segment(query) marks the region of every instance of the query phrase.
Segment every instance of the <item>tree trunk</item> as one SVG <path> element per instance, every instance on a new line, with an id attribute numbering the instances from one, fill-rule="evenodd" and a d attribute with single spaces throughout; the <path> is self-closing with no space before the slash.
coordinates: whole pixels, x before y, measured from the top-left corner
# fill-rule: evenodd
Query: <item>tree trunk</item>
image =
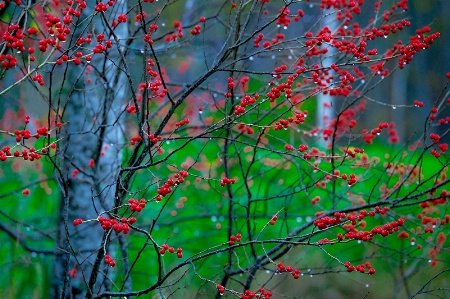
<path id="1" fill-rule="evenodd" d="M 54 277 L 52 283 L 52 298 L 82 298 L 89 297 L 109 288 L 108 273 L 104 263 L 105 249 L 111 256 L 114 248 L 107 248 L 106 236 L 98 221 L 93 221 L 74 228 L 73 220 L 80 218 L 84 220 L 96 219 L 100 216 L 108 216 L 104 213 L 113 207 L 117 176 L 121 165 L 121 143 L 123 143 L 123 111 L 129 86 L 126 76 L 123 71 L 123 62 L 119 50 L 123 53 L 128 31 L 127 23 L 121 23 L 114 31 L 117 39 L 121 44 L 120 48 L 115 46 L 103 56 L 94 56 L 91 63 L 93 67 L 88 76 L 81 66 L 69 68 L 65 85 L 69 87 L 62 118 L 64 125 L 61 137 L 63 138 L 60 146 L 61 172 L 56 174 L 61 190 L 61 203 L 58 227 L 58 237 L 55 252 Z M 110 24 L 118 15 L 127 11 L 126 2 L 115 4 L 113 13 L 104 15 Z M 109 30 L 99 21 L 87 29 L 89 33 L 95 27 L 95 34 L 104 33 L 107 40 Z M 69 279 L 70 269 L 78 269 L 75 277 Z M 100 267 L 93 267 L 98 257 L 101 262 Z M 93 11 L 84 11 L 88 16 Z M 92 83 L 86 83 L 87 76 Z M 110 39 L 115 44 L 115 40 L 111 35 Z M 91 281 L 92 289 L 88 287 Z M 85 28 L 79 27 L 80 32 Z"/>

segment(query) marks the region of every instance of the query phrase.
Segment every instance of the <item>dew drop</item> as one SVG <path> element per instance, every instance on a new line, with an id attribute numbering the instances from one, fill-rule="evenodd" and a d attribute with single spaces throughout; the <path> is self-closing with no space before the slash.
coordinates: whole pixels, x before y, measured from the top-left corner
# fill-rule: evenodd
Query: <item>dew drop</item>
<path id="1" fill-rule="evenodd" d="M 411 245 L 414 246 L 415 244 L 415 242 L 411 242 Z"/>
<path id="2" fill-rule="evenodd" d="M 392 108 L 394 111 L 397 107 L 396 106 L 392 106 Z"/>
<path id="3" fill-rule="evenodd" d="M 365 82 L 365 80 L 361 80 L 361 83 L 364 84 Z"/>
<path id="4" fill-rule="evenodd" d="M 273 55 L 272 54 L 271 59 L 275 59 L 275 55 Z"/>
<path id="5" fill-rule="evenodd" d="M 302 217 L 297 217 L 296 220 L 298 223 L 302 222 Z"/>
<path id="6" fill-rule="evenodd" d="M 386 76 L 381 76 L 381 79 L 384 79 L 385 77 Z"/>
<path id="7" fill-rule="evenodd" d="M 368 288 L 369 286 L 369 284 L 366 284 L 365 287 Z"/>
<path id="8" fill-rule="evenodd" d="M 165 25 L 165 23 L 160 24 L 164 27 Z"/>
<path id="9" fill-rule="evenodd" d="M 215 216 L 211 216 L 211 221 L 216 222 L 217 221 L 217 217 Z"/>
<path id="10" fill-rule="evenodd" d="M 31 252 L 31 255 L 33 258 L 37 257 L 37 253 L 35 252 Z"/>
<path id="11" fill-rule="evenodd" d="M 288 55 L 288 59 L 291 60 L 292 59 L 292 55 Z"/>
<path id="12" fill-rule="evenodd" d="M 254 60 L 253 56 L 250 56 L 249 59 L 251 61 L 253 61 Z"/>

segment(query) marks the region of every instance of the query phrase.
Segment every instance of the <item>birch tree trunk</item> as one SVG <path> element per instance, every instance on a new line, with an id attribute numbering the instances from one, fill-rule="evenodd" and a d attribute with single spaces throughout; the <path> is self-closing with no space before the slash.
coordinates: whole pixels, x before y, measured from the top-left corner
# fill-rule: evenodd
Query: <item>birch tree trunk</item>
<path id="1" fill-rule="evenodd" d="M 80 298 L 91 297 L 103 290 L 109 290 L 108 272 L 103 271 L 105 243 L 107 237 L 97 221 L 86 223 L 80 230 L 72 225 L 73 220 L 81 217 L 85 220 L 97 218 L 113 207 L 116 186 L 115 182 L 121 165 L 121 143 L 123 143 L 123 111 L 129 86 L 124 69 L 124 48 L 128 35 L 127 23 L 120 23 L 111 35 L 111 23 L 118 15 L 127 11 L 126 1 L 118 1 L 110 12 L 104 13 L 102 18 L 95 18 L 96 23 L 78 27 L 79 34 L 85 30 L 95 34 L 104 33 L 106 38 L 117 44 L 106 52 L 104 56 L 93 57 L 91 65 L 86 65 L 85 69 L 72 67 L 67 70 L 67 78 L 61 91 L 61 96 L 64 100 L 62 119 L 65 125 L 61 136 L 63 141 L 60 149 L 62 174 L 69 174 L 65 176 L 55 173 L 61 189 L 61 206 L 59 218 L 57 246 L 55 250 L 55 259 L 52 298 Z M 89 18 L 96 3 L 90 3 L 85 12 L 85 18 Z M 77 269 L 78 274 L 69 281 L 69 272 L 73 269 Z M 87 75 L 91 83 L 87 83 Z M 88 76 L 85 70 L 89 71 Z"/>

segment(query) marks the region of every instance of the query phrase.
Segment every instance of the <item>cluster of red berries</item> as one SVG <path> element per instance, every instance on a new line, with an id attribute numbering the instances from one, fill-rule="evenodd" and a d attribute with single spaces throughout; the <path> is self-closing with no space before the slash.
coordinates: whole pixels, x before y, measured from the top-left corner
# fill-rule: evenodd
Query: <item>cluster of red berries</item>
<path id="1" fill-rule="evenodd" d="M 106 264 L 112 267 L 114 267 L 116 264 L 112 257 L 111 256 L 107 254 L 106 256 L 105 254 L 105 260 Z"/>
<path id="2" fill-rule="evenodd" d="M 175 252 L 175 249 L 173 247 L 169 247 L 169 245 L 168 244 L 164 244 L 161 246 L 160 253 L 163 256 L 166 252 L 173 253 Z M 177 248 L 176 253 L 177 251 L 177 256 L 178 258 L 182 258 L 182 248 Z"/>
<path id="3" fill-rule="evenodd" d="M 79 219 L 75 219 L 73 222 L 73 225 L 76 226 L 77 226 L 83 223 L 83 221 L 80 217 Z"/>
<path id="4" fill-rule="evenodd" d="M 38 82 L 39 85 L 44 86 L 44 84 L 45 84 L 41 74 L 37 74 L 33 76 L 32 79 L 34 81 Z"/>
<path id="5" fill-rule="evenodd" d="M 240 123 L 238 126 L 238 130 L 239 130 L 243 133 L 245 133 L 250 134 L 250 135 L 254 133 L 254 129 L 252 127 L 248 126 L 243 123 Z"/>
<path id="6" fill-rule="evenodd" d="M 250 299 L 255 298 L 266 299 L 270 299 L 272 296 L 273 295 L 271 291 L 267 291 L 263 288 L 261 287 L 255 295 L 255 292 L 248 290 L 244 291 L 244 292 L 240 297 L 240 299 Z"/>
<path id="7" fill-rule="evenodd" d="M 18 24 L 8 26 L 8 31 L 3 32 L 3 39 L 6 43 L 6 47 L 9 48 L 16 49 L 16 50 L 21 52 L 25 52 L 25 49 L 23 39 L 26 37 Z M 32 28 L 34 29 L 33 30 L 29 32 L 34 32 L 35 28 Z M 31 34 L 33 33 L 28 33 Z"/>
<path id="8" fill-rule="evenodd" d="M 368 212 L 366 210 L 362 210 L 358 213 L 344 214 L 346 213 L 336 212 L 334 213 L 333 217 L 327 216 L 317 219 L 313 222 L 314 226 L 318 227 L 320 229 L 325 229 L 331 226 L 337 225 L 347 219 L 351 222 L 350 226 L 345 226 L 349 231 L 353 230 L 355 225 L 357 221 L 362 221 L 366 216 L 373 217 L 377 214 L 383 215 L 390 209 L 387 207 L 381 208 L 378 206 L 376 206 L 375 209 Z M 399 221 L 403 226 L 404 221 L 401 217 Z M 338 237 L 341 241 L 342 237 L 342 234 L 339 234 Z"/>
<path id="9" fill-rule="evenodd" d="M 278 220 L 278 216 L 276 215 L 274 215 L 269 222 L 269 224 L 273 226 L 273 224 L 274 226 L 277 220 Z"/>
<path id="10" fill-rule="evenodd" d="M 130 145 L 131 143 L 131 145 L 135 145 L 135 144 L 140 142 L 142 139 L 142 137 L 138 135 L 139 136 L 133 136 L 131 139 Z"/>
<path id="11" fill-rule="evenodd" d="M 295 149 L 294 148 L 292 145 L 286 144 L 285 143 L 285 148 L 287 151 L 291 151 Z"/>
<path id="12" fill-rule="evenodd" d="M 186 118 L 181 120 L 175 124 L 177 126 L 175 127 L 180 127 L 189 123 L 190 121 L 190 119 L 186 117 Z"/>
<path id="13" fill-rule="evenodd" d="M 221 181 L 220 185 L 223 187 L 228 184 L 234 184 L 236 181 L 236 179 L 232 179 L 225 177 L 221 179 Z"/>
<path id="14" fill-rule="evenodd" d="M 139 106 L 134 105 L 130 105 L 132 106 L 127 107 L 126 111 L 131 114 L 136 114 L 138 109 L 139 109 Z"/>
<path id="15" fill-rule="evenodd" d="M 420 108 L 423 107 L 424 103 L 423 105 L 423 102 L 416 100 L 415 99 L 413 103 L 414 105 L 415 106 Z"/>
<path id="16" fill-rule="evenodd" d="M 127 20 L 127 15 L 125 14 L 119 14 L 118 17 L 118 23 L 125 23 Z"/>
<path id="17" fill-rule="evenodd" d="M 243 294 L 241 294 L 239 298 L 242 299 L 250 299 L 255 298 L 266 299 L 270 299 L 272 295 L 272 292 L 270 291 L 265 291 L 264 288 L 260 288 L 258 292 L 257 293 L 253 292 L 255 291 L 245 290 Z"/>
<path id="18" fill-rule="evenodd" d="M 229 239 L 229 244 L 230 246 L 235 244 L 235 242 L 238 243 L 241 241 L 241 234 L 240 233 L 236 234 L 236 236 L 232 235 L 231 235 Z"/>
<path id="19" fill-rule="evenodd" d="M 351 173 L 353 174 L 350 174 L 349 179 L 348 176 L 346 174 L 342 174 L 342 179 L 347 180 L 348 186 L 350 186 L 356 183 L 356 178 L 355 174 Z"/>
<path id="20" fill-rule="evenodd" d="M 252 97 L 249 95 L 245 95 L 241 100 L 239 105 L 235 107 L 235 115 L 237 115 L 241 114 L 245 112 L 245 107 L 251 104 L 257 103 L 256 102 L 260 95 L 256 94 Z"/>
<path id="21" fill-rule="evenodd" d="M 294 279 L 298 279 L 301 271 L 297 268 L 295 269 L 294 270 L 292 266 L 286 266 L 281 262 L 280 261 L 277 265 L 278 267 L 277 272 L 280 273 L 286 272 L 291 273 L 294 278 Z"/>
<path id="22" fill-rule="evenodd" d="M 0 54 L 0 56 L 1 66 L 6 70 L 10 69 L 16 66 L 17 64 L 17 58 L 13 56 L 10 54 Z"/>
<path id="23" fill-rule="evenodd" d="M 218 284 L 216 286 L 217 291 L 218 290 L 221 295 L 223 295 L 225 291 L 225 289 L 222 285 Z"/>
<path id="24" fill-rule="evenodd" d="M 439 134 L 431 133 L 429 137 L 431 138 L 429 139 L 432 139 L 434 144 L 438 144 L 440 140 L 440 136 Z"/>
<path id="25" fill-rule="evenodd" d="M 319 202 L 321 198 L 319 197 L 321 196 L 315 196 L 311 201 L 311 202 L 314 206 L 317 202 Z"/>
<path id="26" fill-rule="evenodd" d="M 169 34 L 165 37 L 165 41 L 168 42 L 176 41 L 178 39 L 176 38 L 181 38 L 184 36 L 183 31 L 182 25 L 180 21 L 175 21 L 174 23 L 174 27 L 177 29 L 178 33 L 174 32 L 170 34 Z"/>
<path id="27" fill-rule="evenodd" d="M 343 150 L 342 148 L 343 153 L 353 158 L 357 157 L 356 156 L 356 154 L 359 154 L 364 153 L 364 149 L 354 148 L 353 150 L 344 148 Z"/>
<path id="28" fill-rule="evenodd" d="M 445 153 L 448 149 L 448 144 L 446 143 L 440 143 L 442 144 L 438 144 L 440 145 L 438 146 L 441 152 L 441 153 L 437 152 L 437 150 L 436 149 L 432 149 L 431 154 L 437 158 L 439 158 L 442 152 L 443 153 Z"/>
<path id="29" fill-rule="evenodd" d="M 282 93 L 286 93 L 285 94 L 287 98 L 291 98 L 292 94 L 292 90 L 291 87 L 293 83 L 294 79 L 298 78 L 298 74 L 293 74 L 295 75 L 289 75 L 287 79 L 287 83 L 279 83 L 278 85 L 274 86 L 273 85 L 275 84 L 274 81 L 268 83 L 274 87 L 271 87 L 270 91 L 266 93 L 266 95 L 271 103 L 275 102 L 275 100 L 281 97 Z"/>
<path id="30" fill-rule="evenodd" d="M 193 35 L 199 35 L 201 33 L 200 28 L 201 30 L 201 26 L 199 25 L 195 25 L 193 29 L 191 29 L 190 33 Z"/>
<path id="31" fill-rule="evenodd" d="M 15 138 L 17 142 L 19 142 L 23 139 L 28 139 L 32 137 L 32 136 L 29 130 L 15 130 L 14 134 L 15 134 L 16 137 Z"/>
<path id="32" fill-rule="evenodd" d="M 21 151 L 16 150 L 13 154 L 14 157 L 18 157 L 22 156 L 23 159 L 26 160 L 32 161 L 37 160 L 41 158 L 41 156 L 39 153 L 38 154 L 34 148 L 30 148 L 29 151 L 28 151 L 24 149 Z M 5 146 L 0 153 L 0 161 L 5 161 L 8 156 L 11 156 L 11 154 L 9 146 Z M 48 151 L 45 148 L 40 151 L 45 154 Z"/>
<path id="33" fill-rule="evenodd" d="M 179 173 L 174 174 L 173 178 L 169 178 L 161 187 L 156 190 L 158 194 L 156 198 L 156 201 L 161 201 L 163 197 L 167 195 L 173 191 L 171 187 L 177 186 L 183 183 L 184 183 L 185 179 L 188 175 L 188 172 L 184 170 L 180 170 Z"/>
<path id="34" fill-rule="evenodd" d="M 348 272 L 352 272 L 356 270 L 357 271 L 361 273 L 365 273 L 367 267 L 368 272 L 366 272 L 370 275 L 372 275 L 376 272 L 374 268 L 372 268 L 370 263 L 368 262 L 367 262 L 364 264 L 360 264 L 355 267 L 356 266 L 351 265 L 351 264 L 348 260 L 344 265 L 347 269 Z"/>
<path id="35" fill-rule="evenodd" d="M 331 226 L 337 225 L 337 224 L 341 223 L 342 220 L 340 219 L 345 218 L 345 213 L 340 213 L 336 212 L 334 216 L 335 217 L 332 217 L 326 216 L 316 220 L 313 222 L 314 226 L 318 227 L 320 229 L 325 229 Z"/>
<path id="36" fill-rule="evenodd" d="M 299 151 L 302 152 L 306 151 L 307 149 L 308 151 L 308 145 L 301 144 L 299 147 Z"/>
<path id="37" fill-rule="evenodd" d="M 382 226 L 378 226 L 369 231 L 358 231 L 352 226 L 344 226 L 345 229 L 349 230 L 343 237 L 342 234 L 338 234 L 338 240 L 342 240 L 343 238 L 350 239 L 360 240 L 364 242 L 372 240 L 374 235 L 380 235 L 385 237 L 399 230 L 404 224 L 404 219 L 400 217 L 397 221 L 393 221 L 389 223 Z"/>
<path id="38" fill-rule="evenodd" d="M 254 46 L 255 48 L 259 48 L 260 46 L 259 42 L 260 43 L 263 40 L 264 36 L 264 34 L 263 33 L 259 33 L 259 34 L 254 40 Z"/>
<path id="39" fill-rule="evenodd" d="M 9 146 L 5 146 L 0 152 L 0 161 L 6 161 L 7 157 L 10 156 L 11 156 L 11 154 Z M 17 151 L 19 154 L 19 155 L 21 154 Z"/>
<path id="40" fill-rule="evenodd" d="M 162 140 L 162 137 L 160 136 L 155 136 L 154 134 L 150 134 L 149 133 L 148 138 L 153 144 L 156 144 L 157 142 Z"/>
<path id="41" fill-rule="evenodd" d="M 229 77 L 228 76 L 227 82 L 228 80 L 227 87 L 227 92 L 224 94 L 225 98 L 230 98 L 232 94 L 233 93 L 231 93 L 234 87 L 234 83 L 233 78 Z"/>
<path id="42" fill-rule="evenodd" d="M 104 230 L 110 230 L 111 228 L 115 230 L 118 233 L 122 232 L 127 235 L 130 229 L 129 225 L 126 223 L 121 223 L 123 224 L 118 223 L 115 219 L 111 219 L 106 217 L 100 217 L 96 220 L 98 220 L 101 226 Z M 126 221 L 128 221 L 126 218 L 122 218 Z"/>
<path id="43" fill-rule="evenodd" d="M 283 6 L 279 11 L 280 15 L 278 19 L 277 20 L 277 25 L 282 26 L 283 26 L 286 28 L 288 27 L 290 22 L 291 22 L 290 15 L 290 9 L 287 7 Z"/>
<path id="44" fill-rule="evenodd" d="M 146 204 L 146 200 L 143 198 L 139 201 L 133 198 L 130 198 L 128 201 L 128 202 L 130 205 L 129 207 L 130 211 L 135 212 L 140 212 L 145 208 Z"/>

